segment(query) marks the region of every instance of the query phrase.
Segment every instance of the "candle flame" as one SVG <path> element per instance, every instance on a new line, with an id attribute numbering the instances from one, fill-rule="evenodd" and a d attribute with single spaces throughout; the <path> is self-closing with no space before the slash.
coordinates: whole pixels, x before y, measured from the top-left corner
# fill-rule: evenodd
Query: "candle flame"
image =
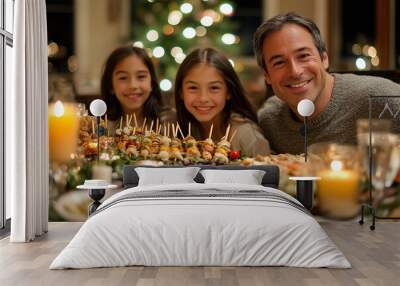
<path id="1" fill-rule="evenodd" d="M 337 160 L 333 160 L 330 165 L 331 169 L 334 171 L 338 171 L 342 170 L 343 166 L 343 163 L 342 162 Z"/>
<path id="2" fill-rule="evenodd" d="M 56 117 L 60 117 L 64 115 L 64 108 L 63 104 L 59 99 L 54 105 L 53 109 L 53 113 Z"/>

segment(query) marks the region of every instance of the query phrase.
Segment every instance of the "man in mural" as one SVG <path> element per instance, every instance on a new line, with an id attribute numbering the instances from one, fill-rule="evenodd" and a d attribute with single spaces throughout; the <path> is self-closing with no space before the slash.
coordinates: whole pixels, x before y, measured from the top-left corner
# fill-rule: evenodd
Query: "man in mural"
<path id="1" fill-rule="evenodd" d="M 309 99 L 315 104 L 315 110 L 310 119 L 308 131 L 309 145 L 319 142 L 334 142 L 346 144 L 357 144 L 356 127 L 357 118 L 368 118 L 369 106 L 368 96 L 386 96 L 400 95 L 400 85 L 383 78 L 350 74 L 328 73 L 329 61 L 325 45 L 321 38 L 320 31 L 313 21 L 292 12 L 285 15 L 278 15 L 261 24 L 254 35 L 254 48 L 258 65 L 263 69 L 265 80 L 272 88 L 274 96 L 268 99 L 258 113 L 260 125 L 273 150 L 278 153 L 291 153 L 296 154 L 304 152 L 304 145 L 301 134 L 304 119 L 298 114 L 297 105 L 303 99 Z M 400 130 L 400 102 L 400 98 L 392 98 L 388 100 L 383 99 L 373 100 L 372 117 L 384 116 L 397 117 L 393 120 L 395 129 Z"/>

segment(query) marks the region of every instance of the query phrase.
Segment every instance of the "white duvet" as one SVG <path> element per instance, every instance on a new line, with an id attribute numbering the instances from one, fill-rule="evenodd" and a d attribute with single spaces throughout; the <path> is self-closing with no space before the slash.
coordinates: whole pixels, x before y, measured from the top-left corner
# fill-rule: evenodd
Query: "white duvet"
<path id="1" fill-rule="evenodd" d="M 313 217 L 291 205 L 280 202 L 255 198 L 237 198 L 233 197 L 219 198 L 206 197 L 160 198 L 129 200 L 113 204 L 112 202 L 133 192 L 177 190 L 202 190 L 211 188 L 221 191 L 233 191 L 260 190 L 280 196 L 299 204 L 296 200 L 276 189 L 251 185 L 215 184 L 182 184 L 174 185 L 136 187 L 121 192 L 108 199 L 99 207 L 104 209 L 88 219 L 72 240 L 50 265 L 50 269 L 106 267 L 135 265 L 156 266 L 246 266 L 280 266 L 350 268 L 350 264 Z"/>

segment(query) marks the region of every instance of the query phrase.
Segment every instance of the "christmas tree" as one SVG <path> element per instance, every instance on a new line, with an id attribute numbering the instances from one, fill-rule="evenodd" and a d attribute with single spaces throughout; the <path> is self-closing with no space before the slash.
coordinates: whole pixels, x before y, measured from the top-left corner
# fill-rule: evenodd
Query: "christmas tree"
<path id="1" fill-rule="evenodd" d="M 227 1 L 209 0 L 191 0 L 169 1 L 140 0 L 136 1 L 132 1 L 132 38 L 134 45 L 145 48 L 153 60 L 158 71 L 160 79 L 160 86 L 163 91 L 167 91 L 171 89 L 178 66 L 189 52 L 193 49 L 201 47 L 213 47 L 223 52 L 231 61 L 234 64 L 233 60 L 239 52 L 239 37 L 235 35 L 236 25 L 230 19 L 234 12 L 234 8 L 231 2 Z"/>

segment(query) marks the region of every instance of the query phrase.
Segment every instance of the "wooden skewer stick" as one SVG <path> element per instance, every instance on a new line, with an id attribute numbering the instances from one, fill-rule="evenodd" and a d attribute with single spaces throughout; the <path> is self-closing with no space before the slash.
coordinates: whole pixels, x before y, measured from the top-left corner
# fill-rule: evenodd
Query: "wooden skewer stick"
<path id="1" fill-rule="evenodd" d="M 126 125 L 128 128 L 129 124 L 129 114 L 126 114 Z"/>
<path id="2" fill-rule="evenodd" d="M 92 134 L 95 134 L 95 130 L 94 121 L 94 116 L 91 121 L 92 123 Z"/>
<path id="3" fill-rule="evenodd" d="M 135 128 L 134 126 L 132 135 L 135 135 L 136 130 L 136 126 Z"/>
<path id="4" fill-rule="evenodd" d="M 154 121 L 152 119 L 151 121 L 149 130 L 151 133 L 152 130 Z"/>
<path id="5" fill-rule="evenodd" d="M 231 127 L 229 123 L 224 137 L 227 141 L 228 139 L 228 137 L 230 130 Z"/>
<path id="6" fill-rule="evenodd" d="M 191 136 L 191 122 L 189 122 L 188 127 L 188 137 Z"/>
<path id="7" fill-rule="evenodd" d="M 179 125 L 179 123 L 177 123 L 177 127 L 179 130 L 180 134 L 183 140 L 184 136 L 184 135 Z"/>
<path id="8" fill-rule="evenodd" d="M 168 121 L 167 128 L 167 137 L 170 137 L 170 134 L 169 136 L 170 132 L 170 124 Z"/>
<path id="9" fill-rule="evenodd" d="M 159 118 L 157 117 L 156 121 L 155 132 L 157 133 L 159 126 Z"/>
<path id="10" fill-rule="evenodd" d="M 178 134 L 178 130 L 179 132 L 178 127 L 177 125 L 176 127 L 174 123 L 173 125 L 175 129 L 175 134 L 174 132 L 175 136 L 174 134 L 175 138 L 177 138 Z"/>
<path id="11" fill-rule="evenodd" d="M 134 118 L 134 116 L 132 115 L 130 115 L 130 126 L 134 125 L 132 123 L 132 122 Z M 139 127 L 138 126 L 136 121 L 135 127 Z"/>
<path id="12" fill-rule="evenodd" d="M 136 115 L 134 112 L 133 114 L 135 126 L 136 128 L 138 125 Z"/>
<path id="13" fill-rule="evenodd" d="M 123 116 L 121 116 L 120 121 L 120 125 L 119 129 L 122 129 Z"/>
<path id="14" fill-rule="evenodd" d="M 143 131 L 146 124 L 147 119 L 145 116 L 145 118 L 142 125 L 142 129 Z"/>
<path id="15" fill-rule="evenodd" d="M 237 130 L 236 128 L 233 132 L 233 133 L 229 141 L 231 144 L 237 132 Z"/>
<path id="16" fill-rule="evenodd" d="M 166 128 L 167 130 L 165 123 L 163 125 L 164 136 L 166 136 L 166 130 L 167 132 Z"/>
<path id="17" fill-rule="evenodd" d="M 209 133 L 209 134 L 208 138 L 211 139 L 213 130 L 213 123 L 212 123 Z"/>
<path id="18" fill-rule="evenodd" d="M 171 124 L 172 128 L 172 134 L 173 138 L 176 138 L 176 133 L 174 132 L 176 132 L 174 124 L 173 123 Z"/>
<path id="19" fill-rule="evenodd" d="M 160 124 L 159 124 L 156 129 L 156 133 L 158 136 L 161 130 L 162 125 Z"/>

